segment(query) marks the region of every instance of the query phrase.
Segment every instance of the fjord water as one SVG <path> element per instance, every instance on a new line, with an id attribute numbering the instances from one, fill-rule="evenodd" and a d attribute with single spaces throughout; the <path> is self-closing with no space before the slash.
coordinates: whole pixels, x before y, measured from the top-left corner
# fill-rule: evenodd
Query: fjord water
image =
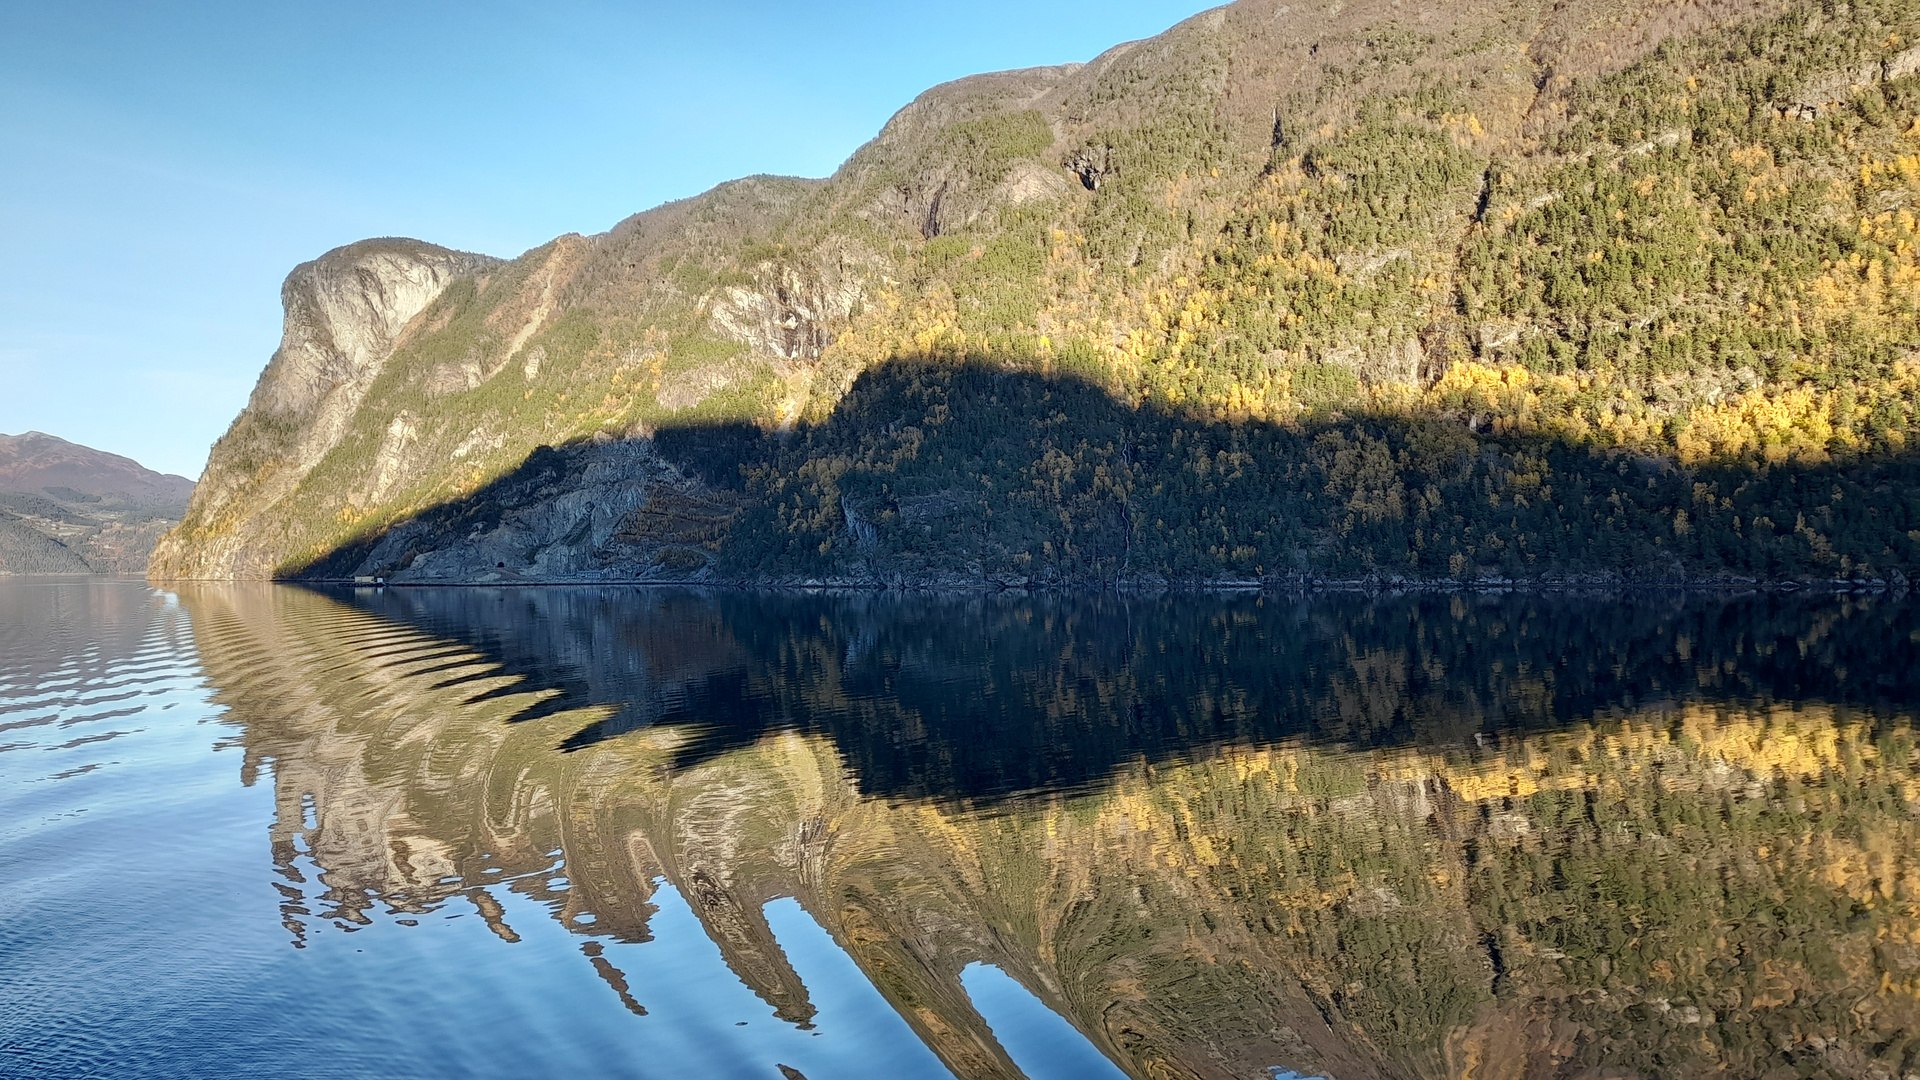
<path id="1" fill-rule="evenodd" d="M 1920 770 L 1910 717 L 1920 693 L 1920 603 L 1891 595 L 937 598 L 572 589 L 310 590 L 78 580 L 0 583 L 0 1073 L 9 1076 L 1024 1076 L 1901 1076 L 1920 1068 Z"/>

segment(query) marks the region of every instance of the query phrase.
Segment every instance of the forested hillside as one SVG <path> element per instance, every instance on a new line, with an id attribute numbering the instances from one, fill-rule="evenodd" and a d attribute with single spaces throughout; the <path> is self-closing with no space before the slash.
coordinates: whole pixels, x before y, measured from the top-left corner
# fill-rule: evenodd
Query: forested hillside
<path id="1" fill-rule="evenodd" d="M 187 521 L 163 546 L 162 576 L 373 575 L 429 580 L 710 578 L 765 581 L 1085 583 L 1362 577 L 1636 580 L 1892 578 L 1920 569 L 1920 514 L 1908 441 L 1920 395 L 1920 10 L 1905 3 L 1440 5 L 1413 12 L 1389 4 L 1280 5 L 1243 0 L 1086 64 L 976 77 L 928 91 L 826 182 L 755 177 L 632 218 L 600 237 L 565 237 L 507 263 L 392 240 L 341 249 L 288 279 L 288 343 L 220 447 Z M 350 295 L 369 263 L 412 290 Z M 335 372 L 321 393 L 286 391 L 294 368 Z"/>

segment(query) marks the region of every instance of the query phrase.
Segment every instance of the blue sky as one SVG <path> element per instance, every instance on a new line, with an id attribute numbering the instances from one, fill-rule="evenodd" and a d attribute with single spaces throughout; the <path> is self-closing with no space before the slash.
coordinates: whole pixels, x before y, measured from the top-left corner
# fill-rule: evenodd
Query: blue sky
<path id="1" fill-rule="evenodd" d="M 0 4 L 0 433 L 36 429 L 136 458 L 151 467 L 195 477 L 279 339 L 278 284 L 292 265 L 360 237 L 399 234 L 508 257 L 566 231 L 599 232 L 633 212 L 754 172 L 824 176 L 922 88 L 977 71 L 1086 60 L 1115 43 L 1152 34 L 1210 5 L 1187 0 L 976 0 L 967 4 L 386 2 L 115 3 L 13 0 Z"/>

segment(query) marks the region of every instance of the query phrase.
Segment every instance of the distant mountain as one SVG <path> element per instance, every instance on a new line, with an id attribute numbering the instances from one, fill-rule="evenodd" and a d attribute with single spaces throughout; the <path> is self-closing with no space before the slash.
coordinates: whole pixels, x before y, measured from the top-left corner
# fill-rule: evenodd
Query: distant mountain
<path id="1" fill-rule="evenodd" d="M 101 451 L 35 431 L 16 436 L 0 434 L 0 574 L 89 573 L 143 573 L 156 540 L 180 519 L 194 490 L 194 482 L 178 475 L 158 473 L 129 458 Z"/>
<path id="2" fill-rule="evenodd" d="M 0 434 L 0 491 L 54 494 L 58 497 L 93 496 L 118 496 L 159 505 L 184 507 L 193 492 L 194 482 L 182 476 L 152 471 L 130 458 L 101 451 L 37 431 L 30 431 L 16 436 Z"/>
<path id="3" fill-rule="evenodd" d="M 155 553 L 157 577 L 362 577 L 436 581 L 661 580 L 991 585 L 1328 579 L 1901 580 L 1920 571 L 1920 270 L 1920 5 L 1910 0 L 1434 0 L 1239 0 L 1082 64 L 976 76 L 927 90 L 826 180 L 754 176 L 501 261 L 398 238 L 356 242 L 296 268 L 284 283 L 285 335 L 244 410 L 214 449 L 188 515 Z"/>

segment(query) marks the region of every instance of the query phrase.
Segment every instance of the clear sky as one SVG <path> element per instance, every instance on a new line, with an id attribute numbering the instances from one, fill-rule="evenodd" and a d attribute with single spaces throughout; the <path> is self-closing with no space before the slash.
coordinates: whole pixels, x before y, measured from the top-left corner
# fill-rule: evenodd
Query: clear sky
<path id="1" fill-rule="evenodd" d="M 1154 34 L 1211 4 L 1189 0 L 970 0 L 966 3 L 817 3 L 375 2 L 6 0 L 0 3 L 0 433 L 36 429 L 135 458 L 154 468 L 195 477 L 279 339 L 279 282 L 296 263 L 363 236 L 399 235 L 509 257 L 567 231 L 600 232 L 629 214 L 751 172 L 824 176 L 924 87 L 974 72 L 1090 59 L 1114 43 Z"/>

